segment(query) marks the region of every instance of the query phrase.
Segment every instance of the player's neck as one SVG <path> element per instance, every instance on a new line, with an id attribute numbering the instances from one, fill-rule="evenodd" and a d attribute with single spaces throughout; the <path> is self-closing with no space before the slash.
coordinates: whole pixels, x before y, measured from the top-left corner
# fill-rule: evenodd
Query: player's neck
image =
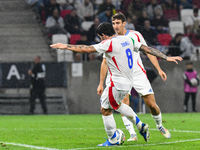
<path id="1" fill-rule="evenodd" d="M 123 30 L 123 34 L 121 35 L 125 35 L 127 33 L 127 29 L 125 27 Z"/>

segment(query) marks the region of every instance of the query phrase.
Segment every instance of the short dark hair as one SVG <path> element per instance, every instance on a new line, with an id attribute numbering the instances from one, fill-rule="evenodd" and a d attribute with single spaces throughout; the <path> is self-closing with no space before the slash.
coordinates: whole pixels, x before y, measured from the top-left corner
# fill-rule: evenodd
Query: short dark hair
<path id="1" fill-rule="evenodd" d="M 98 27 L 97 26 L 96 33 L 101 36 L 104 34 L 108 36 L 112 36 L 116 33 L 115 32 L 112 26 L 109 22 L 105 22 L 101 23 Z"/>
<path id="2" fill-rule="evenodd" d="M 193 11 L 193 13 L 198 13 L 198 8 L 194 8 Z"/>
<path id="3" fill-rule="evenodd" d="M 193 65 L 193 63 L 191 62 L 186 62 L 186 65 Z"/>
<path id="4" fill-rule="evenodd" d="M 116 14 L 112 16 L 112 21 L 114 21 L 116 19 L 121 20 L 123 22 L 127 21 L 126 20 L 126 18 L 124 14 L 120 12 L 116 13 Z"/>

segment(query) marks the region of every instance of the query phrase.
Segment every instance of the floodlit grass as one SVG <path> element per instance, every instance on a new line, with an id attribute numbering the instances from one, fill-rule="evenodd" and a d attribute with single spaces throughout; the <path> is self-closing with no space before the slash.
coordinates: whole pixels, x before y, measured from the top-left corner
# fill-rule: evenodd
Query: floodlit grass
<path id="1" fill-rule="evenodd" d="M 141 120 L 146 123 L 150 124 L 150 132 L 151 134 L 149 142 L 145 142 L 142 136 L 141 137 L 137 130 L 138 141 L 134 142 L 129 142 L 125 141 L 123 145 L 111 147 L 97 147 L 97 143 L 98 144 L 105 142 L 104 137 L 108 137 L 107 136 L 104 129 L 102 118 L 100 114 L 92 115 L 50 115 L 16 116 L 0 116 L 0 149 L 19 150 L 31 150 L 35 149 L 54 150 L 70 150 L 68 149 L 79 150 L 91 149 L 98 150 L 104 149 L 113 150 L 117 149 L 130 150 L 134 149 L 141 150 L 165 150 L 180 149 L 182 150 L 189 149 L 193 150 L 200 149 L 200 113 L 174 113 L 164 114 L 163 112 L 163 125 L 170 131 L 172 135 L 172 139 L 165 139 L 157 130 L 153 119 L 150 114 L 142 114 L 138 115 Z M 129 138 L 129 134 L 125 127 L 119 114 L 114 114 L 115 119 L 117 124 L 117 128 L 123 129 L 127 139 Z"/>

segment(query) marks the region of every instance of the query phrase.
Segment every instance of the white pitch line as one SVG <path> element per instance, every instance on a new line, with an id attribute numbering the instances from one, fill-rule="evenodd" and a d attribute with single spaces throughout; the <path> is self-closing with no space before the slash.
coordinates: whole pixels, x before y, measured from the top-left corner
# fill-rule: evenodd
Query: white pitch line
<path id="1" fill-rule="evenodd" d="M 138 147 L 140 146 L 144 146 L 159 145 L 170 144 L 175 143 L 188 142 L 195 141 L 199 141 L 200 139 L 187 139 L 189 140 L 184 140 L 169 142 L 150 144 L 144 144 L 136 145 L 120 146 L 116 146 L 115 148 L 129 147 L 138 146 Z M 14 143 L 4 142 L 0 141 L 0 143 L 6 144 L 9 145 L 13 145 L 17 146 L 26 147 L 34 149 L 50 150 L 62 150 L 60 149 L 53 148 L 43 147 L 31 145 L 22 144 L 18 143 Z M 168 131 L 175 132 L 180 132 L 195 133 L 200 133 L 200 131 L 195 131 L 179 130 L 170 130 Z M 86 147 L 88 148 L 81 148 L 65 149 L 61 149 L 64 150 L 77 150 L 92 149 L 96 149 L 97 147 Z M 68 130 L 72 130 L 74 129 L 73 127 L 73 129 L 67 128 L 68 129 L 64 128 L 63 128 L 62 129 Z M 81 130 L 86 128 L 76 128 L 75 129 L 77 129 L 75 130 L 79 129 Z M 114 148 L 112 147 L 106 147 L 107 149 L 110 148 Z M 156 129 L 149 129 L 152 130 L 158 130 Z M 51 130 L 55 130 L 53 127 Z M 102 148 L 104 147 L 99 147 L 97 148 Z M 102 128 L 97 128 L 100 129 L 104 129 Z M 2 129 L 1 127 L 0 131 Z M 58 127 L 57 129 L 59 129 Z M 24 130 L 26 130 L 25 128 Z M 35 130 L 34 128 L 33 130 Z"/>
<path id="2" fill-rule="evenodd" d="M 134 145 L 120 146 L 115 146 L 115 148 L 119 148 L 130 147 L 134 147 L 132 146 L 136 147 L 137 146 L 138 147 L 143 146 L 147 146 L 160 145 L 171 144 L 176 143 L 191 142 L 196 141 L 200 141 L 200 139 L 190 139 L 188 140 L 184 140 L 169 142 L 159 143 L 145 144 Z M 66 149 L 67 150 L 77 150 L 92 149 L 96 149 L 97 147 L 89 147 L 85 148 L 80 148 Z M 113 148 L 113 146 L 109 146 L 111 147 L 106 147 L 106 148 L 106 149 Z M 98 147 L 99 148 L 105 148 L 105 147 Z"/>
<path id="3" fill-rule="evenodd" d="M 52 148 L 42 147 L 31 145 L 22 144 L 18 143 L 14 143 L 4 142 L 0 141 L 0 143 L 3 143 L 4 144 L 17 146 L 30 148 L 33 149 L 31 148 L 36 149 L 49 150 L 60 150 L 58 149 Z"/>
<path id="4" fill-rule="evenodd" d="M 42 147 L 31 145 L 22 144 L 18 143 L 14 143 L 4 142 L 0 141 L 0 143 L 6 144 L 9 145 L 13 145 L 18 146 L 25 147 L 33 149 L 51 150 L 77 150 L 92 149 L 96 149 L 97 147 L 92 147 L 82 148 L 64 149 L 58 149 L 54 148 Z M 134 147 L 138 146 L 136 147 L 145 146 L 161 145 L 169 144 L 178 143 L 188 142 L 199 141 L 200 141 L 200 139 L 190 139 L 186 140 L 175 141 L 169 142 L 158 143 L 146 144 L 132 145 L 122 146 L 115 146 L 115 148 L 129 147 L 133 147 L 134 145 Z M 106 148 L 106 149 L 113 148 L 112 145 L 111 147 L 107 147 Z M 99 147 L 97 148 L 105 148 L 105 147 Z"/>

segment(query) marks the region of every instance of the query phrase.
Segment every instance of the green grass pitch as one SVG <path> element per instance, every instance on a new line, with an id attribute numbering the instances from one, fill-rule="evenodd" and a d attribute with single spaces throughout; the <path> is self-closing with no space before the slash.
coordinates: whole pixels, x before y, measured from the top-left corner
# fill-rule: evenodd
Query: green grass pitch
<path id="1" fill-rule="evenodd" d="M 97 147 L 97 143 L 98 144 L 105 142 L 104 136 L 106 138 L 107 136 L 104 128 L 101 114 L 89 115 L 50 115 L 16 116 L 0 116 L 0 150 L 32 150 L 36 149 L 51 150 L 100 150 L 104 149 L 111 150 L 130 150 L 134 149 L 141 150 L 188 150 L 186 149 L 196 150 L 200 149 L 200 113 L 163 113 L 163 125 L 170 131 L 172 136 L 171 139 L 165 139 L 161 134 L 156 128 L 154 121 L 150 114 L 138 114 L 139 118 L 144 122 L 150 124 L 150 137 L 149 142 L 145 142 L 142 136 L 137 132 L 138 137 L 138 141 L 133 142 L 129 142 L 125 141 L 123 145 L 111 147 Z M 119 114 L 115 113 L 114 116 L 116 121 L 117 127 L 123 130 L 126 136 L 126 141 L 129 137 L 129 134 L 125 127 Z"/>

